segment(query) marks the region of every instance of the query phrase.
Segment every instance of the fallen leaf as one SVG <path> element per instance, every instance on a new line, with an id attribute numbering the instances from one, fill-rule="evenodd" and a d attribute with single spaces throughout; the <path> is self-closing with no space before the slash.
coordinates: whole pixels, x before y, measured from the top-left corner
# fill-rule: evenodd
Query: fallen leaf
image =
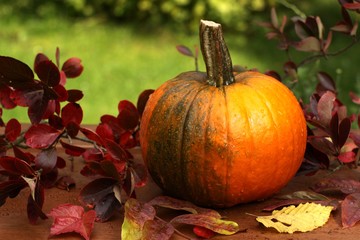
<path id="1" fill-rule="evenodd" d="M 126 202 L 124 207 L 125 211 L 123 225 L 122 223 L 121 238 L 123 240 L 141 240 L 143 232 L 143 227 L 146 221 L 154 219 L 156 214 L 154 207 L 147 203 L 142 203 L 137 200 L 133 198 L 129 198 Z"/>
<path id="2" fill-rule="evenodd" d="M 345 194 L 349 194 L 353 193 L 360 192 L 360 182 L 352 179 L 347 179 L 327 178 L 329 179 L 324 179 L 315 184 L 312 188 L 315 192 L 335 191 L 339 191 Z"/>
<path id="3" fill-rule="evenodd" d="M 345 198 L 341 204 L 341 212 L 342 224 L 345 228 L 354 226 L 359 220 L 360 222 L 360 193 L 354 193 L 349 195 Z"/>
<path id="4" fill-rule="evenodd" d="M 329 199 L 325 196 L 321 194 L 313 192 L 307 191 L 297 191 L 292 193 L 279 196 L 278 196 L 275 198 L 282 199 L 294 199 L 311 200 L 315 200 L 313 201 L 320 200 L 327 200 Z"/>
<path id="5" fill-rule="evenodd" d="M 149 220 L 144 223 L 142 231 L 142 235 L 141 240 L 158 240 L 156 239 L 166 240 L 170 239 L 173 234 L 175 230 L 175 228 L 170 224 L 164 221 L 157 219 L 153 219 L 155 220 Z"/>
<path id="6" fill-rule="evenodd" d="M 197 236 L 203 239 L 208 239 L 212 237 L 216 234 L 215 232 L 209 229 L 203 227 L 197 226 L 196 225 L 193 229 L 193 231 L 195 234 Z"/>
<path id="7" fill-rule="evenodd" d="M 181 210 L 189 212 L 195 214 L 200 214 L 198 213 L 204 214 L 218 218 L 221 218 L 221 216 L 217 211 L 210 209 L 199 207 L 188 201 L 181 200 L 166 196 L 159 196 L 152 199 L 149 203 L 150 205 L 154 205 L 166 208 L 177 210 Z"/>
<path id="8" fill-rule="evenodd" d="M 217 233 L 225 235 L 231 235 L 236 233 L 239 231 L 239 227 L 237 223 L 232 221 L 223 220 L 219 218 L 207 215 L 208 214 L 184 214 L 174 218 L 169 222 L 172 223 L 176 223 L 187 224 L 196 226 L 200 226 L 211 230 Z"/>
<path id="9" fill-rule="evenodd" d="M 52 209 L 48 215 L 49 216 L 55 219 L 50 230 L 50 236 L 58 235 L 65 233 L 74 232 L 78 233 L 87 240 L 89 240 L 93 229 L 94 223 L 96 216 L 96 211 L 92 210 L 85 212 L 83 207 L 75 205 L 69 204 L 62 204 L 57 207 Z"/>
<path id="10" fill-rule="evenodd" d="M 278 232 L 293 233 L 297 231 L 304 232 L 312 231 L 313 230 L 324 225 L 328 220 L 333 207 L 329 206 L 323 206 L 319 204 L 311 203 L 307 203 L 305 204 L 301 204 L 296 207 L 293 205 L 286 207 L 281 210 L 276 210 L 272 212 L 272 215 L 266 216 L 257 217 L 256 220 L 261 223 L 266 227 L 271 227 L 275 228 Z"/>

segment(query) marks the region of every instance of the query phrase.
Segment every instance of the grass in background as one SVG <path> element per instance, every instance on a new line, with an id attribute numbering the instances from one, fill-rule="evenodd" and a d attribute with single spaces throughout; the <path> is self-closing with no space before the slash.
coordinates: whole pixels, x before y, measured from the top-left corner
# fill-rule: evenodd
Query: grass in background
<path id="1" fill-rule="evenodd" d="M 178 44 L 183 44 L 189 46 L 199 45 L 198 33 L 189 35 L 164 29 L 146 29 L 146 31 L 129 26 L 102 23 L 93 19 L 79 22 L 55 18 L 45 19 L 29 19 L 24 22 L 16 18 L 6 19 L 0 19 L 2 28 L 0 32 L 0 55 L 10 56 L 19 59 L 32 67 L 35 55 L 40 52 L 44 53 L 51 59 L 55 60 L 55 48 L 60 47 L 61 62 L 72 56 L 81 58 L 84 66 L 84 72 L 78 79 L 68 79 L 67 88 L 76 88 L 82 90 L 85 96 L 80 102 L 84 112 L 84 123 L 93 124 L 98 123 L 101 115 L 106 114 L 117 114 L 117 105 L 120 100 L 127 99 L 135 103 L 140 92 L 149 88 L 156 88 L 165 81 L 174 77 L 184 71 L 194 70 L 194 63 L 192 59 L 179 54 L 174 47 Z M 234 63 L 251 68 L 256 68 L 263 72 L 268 69 L 273 69 L 281 71 L 281 66 L 285 59 L 285 55 L 276 49 L 276 43 L 265 39 L 263 33 L 247 37 L 237 34 L 230 34 L 225 31 L 225 36 Z M 359 55 L 354 56 L 354 52 L 359 52 L 359 46 L 356 47 L 342 56 L 340 60 L 329 59 L 325 67 L 331 75 L 335 75 L 339 82 L 346 81 L 341 88 L 346 96 L 348 88 L 360 93 L 360 74 L 357 68 L 358 62 L 360 62 Z M 26 109 L 18 107 L 13 110 L 4 110 L 4 121 L 16 117 L 23 122 L 27 122 Z M 308 97 L 315 87 L 315 78 L 300 86 L 295 91 L 299 97 Z M 200 70 L 204 70 L 204 64 L 200 55 Z M 304 74 L 311 72 L 313 68 L 308 68 Z"/>

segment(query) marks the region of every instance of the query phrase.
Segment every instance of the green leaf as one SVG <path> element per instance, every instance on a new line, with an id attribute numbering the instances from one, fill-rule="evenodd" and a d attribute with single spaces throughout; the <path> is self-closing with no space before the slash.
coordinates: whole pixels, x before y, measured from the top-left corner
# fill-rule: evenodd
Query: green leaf
<path id="1" fill-rule="evenodd" d="M 230 235 L 234 234 L 239 231 L 239 227 L 237 223 L 232 221 L 223 220 L 219 218 L 207 215 L 208 214 L 186 214 L 175 217 L 171 221 L 171 223 L 178 223 L 199 226 L 209 229 L 217 233 L 225 235 Z"/>
<path id="2" fill-rule="evenodd" d="M 151 205 L 146 203 L 142 203 L 135 199 L 131 198 L 126 201 L 124 208 L 125 210 L 123 225 L 122 223 L 121 240 L 141 240 L 143 233 L 143 229 L 145 222 L 149 220 L 153 220 L 156 214 L 155 209 Z"/>

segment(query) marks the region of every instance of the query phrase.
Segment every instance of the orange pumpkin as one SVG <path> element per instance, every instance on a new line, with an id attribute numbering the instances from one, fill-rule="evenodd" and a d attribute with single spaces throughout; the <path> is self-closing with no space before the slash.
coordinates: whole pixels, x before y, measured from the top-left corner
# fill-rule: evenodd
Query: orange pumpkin
<path id="1" fill-rule="evenodd" d="M 291 91 L 284 85 L 275 79 L 257 72 L 249 71 L 233 76 L 231 59 L 222 36 L 221 25 L 207 21 L 201 21 L 200 34 L 202 51 L 207 68 L 207 73 L 195 72 L 186 72 L 164 83 L 150 96 L 141 119 L 140 132 L 140 140 L 143 158 L 154 181 L 169 195 L 191 201 L 196 204 L 211 207 L 228 207 L 241 203 L 267 198 L 277 192 L 288 183 L 295 174 L 302 162 L 306 144 L 306 124 L 301 107 Z"/>

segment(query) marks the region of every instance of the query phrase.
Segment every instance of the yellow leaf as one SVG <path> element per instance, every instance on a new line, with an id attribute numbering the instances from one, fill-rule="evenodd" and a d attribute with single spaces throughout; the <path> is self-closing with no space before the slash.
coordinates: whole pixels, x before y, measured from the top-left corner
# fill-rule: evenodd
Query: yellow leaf
<path id="1" fill-rule="evenodd" d="M 328 220 L 331 212 L 333 208 L 332 206 L 323 206 L 319 204 L 311 203 L 307 203 L 305 204 L 301 204 L 296 207 L 293 205 L 284 208 L 280 210 L 274 210 L 270 216 L 265 216 L 257 217 L 256 220 L 262 224 L 267 227 L 271 227 L 275 228 L 278 232 L 293 233 L 297 231 L 304 232 L 312 231 L 313 230 L 324 225 Z"/>

